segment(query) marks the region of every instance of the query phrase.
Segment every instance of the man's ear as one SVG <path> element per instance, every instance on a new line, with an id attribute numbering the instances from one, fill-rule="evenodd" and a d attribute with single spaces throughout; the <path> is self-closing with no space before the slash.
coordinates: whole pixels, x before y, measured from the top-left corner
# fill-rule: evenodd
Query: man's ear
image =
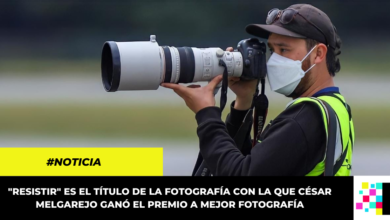
<path id="1" fill-rule="evenodd" d="M 314 63 L 317 64 L 318 64 L 325 60 L 327 52 L 327 48 L 325 44 L 319 43 L 317 46 L 317 47 L 315 51 L 316 52 L 315 55 Z"/>

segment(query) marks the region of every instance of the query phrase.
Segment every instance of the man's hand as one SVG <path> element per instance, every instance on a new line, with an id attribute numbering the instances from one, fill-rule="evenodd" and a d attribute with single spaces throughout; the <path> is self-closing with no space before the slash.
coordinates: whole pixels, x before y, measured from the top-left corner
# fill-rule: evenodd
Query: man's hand
<path id="1" fill-rule="evenodd" d="M 215 87 L 220 83 L 222 79 L 222 75 L 219 75 L 209 82 L 209 84 L 201 88 L 200 85 L 190 85 L 186 87 L 182 85 L 171 83 L 162 83 L 161 86 L 172 89 L 181 97 L 183 98 L 186 104 L 195 114 L 202 109 L 211 106 L 215 106 L 215 102 L 214 91 Z"/>
<path id="2" fill-rule="evenodd" d="M 237 95 L 235 103 L 234 108 L 238 110 L 246 110 L 250 108 L 252 103 L 254 93 L 256 92 L 256 88 L 258 81 L 257 79 L 252 80 L 248 81 L 240 81 L 240 77 L 230 77 L 228 82 L 229 88 Z M 229 47 L 225 50 L 232 52 L 234 48 L 230 47 Z"/>

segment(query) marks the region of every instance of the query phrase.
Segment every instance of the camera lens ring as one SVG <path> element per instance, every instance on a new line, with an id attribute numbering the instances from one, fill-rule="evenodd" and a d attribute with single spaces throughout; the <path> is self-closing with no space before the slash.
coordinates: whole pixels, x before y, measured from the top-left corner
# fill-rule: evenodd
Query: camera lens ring
<path id="1" fill-rule="evenodd" d="M 118 90 L 120 81 L 121 73 L 121 68 L 120 55 L 118 47 L 116 43 L 112 41 L 108 41 L 104 43 L 102 51 L 101 69 L 102 79 L 104 87 L 107 92 L 115 92 Z"/>
<path id="2" fill-rule="evenodd" d="M 180 57 L 180 77 L 178 83 L 189 83 L 193 82 L 194 77 L 195 73 L 195 57 L 193 51 L 191 47 L 177 47 Z"/>
<path id="3" fill-rule="evenodd" d="M 180 74 L 180 56 L 178 51 L 176 47 L 170 47 L 172 58 L 172 72 L 171 83 L 178 83 Z"/>
<path id="4" fill-rule="evenodd" d="M 165 47 L 162 47 L 164 52 L 165 58 L 165 76 L 164 81 L 165 83 L 169 83 L 171 81 L 172 71 L 172 58 L 171 53 L 169 47 L 163 46 Z"/>

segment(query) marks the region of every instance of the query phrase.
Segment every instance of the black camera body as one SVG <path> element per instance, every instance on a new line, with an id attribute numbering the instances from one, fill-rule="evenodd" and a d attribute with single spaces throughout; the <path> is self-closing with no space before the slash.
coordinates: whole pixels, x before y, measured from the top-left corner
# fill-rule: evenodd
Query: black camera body
<path id="1" fill-rule="evenodd" d="M 237 50 L 242 54 L 243 60 L 243 72 L 240 78 L 243 80 L 264 79 L 267 73 L 266 60 L 266 46 L 264 42 L 262 42 L 255 38 L 245 39 L 240 41 L 237 46 Z"/>

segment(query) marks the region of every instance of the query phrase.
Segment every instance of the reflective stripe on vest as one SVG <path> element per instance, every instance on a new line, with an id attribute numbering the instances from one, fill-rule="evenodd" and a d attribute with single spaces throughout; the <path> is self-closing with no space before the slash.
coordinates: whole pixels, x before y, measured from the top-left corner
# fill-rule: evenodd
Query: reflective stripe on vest
<path id="1" fill-rule="evenodd" d="M 351 171 L 352 155 L 352 151 L 354 144 L 354 139 L 355 139 L 353 123 L 352 118 L 350 118 L 348 113 L 347 108 L 344 97 L 338 94 L 334 94 L 338 99 L 334 97 L 325 95 L 317 98 L 311 97 L 304 97 L 294 100 L 287 107 L 303 102 L 315 103 L 318 108 L 320 109 L 322 114 L 324 127 L 326 132 L 326 145 L 327 147 L 328 135 L 328 121 L 327 110 L 323 105 L 320 100 L 327 102 L 333 109 L 335 111 L 338 124 L 335 157 L 335 164 L 340 158 L 341 153 L 347 150 L 345 159 L 342 165 L 335 175 L 336 176 L 349 176 Z M 326 151 L 323 160 L 318 163 L 306 176 L 318 176 L 324 173 L 325 165 Z M 342 151 L 340 150 L 342 145 Z M 339 100 L 340 98 L 342 102 Z"/>

